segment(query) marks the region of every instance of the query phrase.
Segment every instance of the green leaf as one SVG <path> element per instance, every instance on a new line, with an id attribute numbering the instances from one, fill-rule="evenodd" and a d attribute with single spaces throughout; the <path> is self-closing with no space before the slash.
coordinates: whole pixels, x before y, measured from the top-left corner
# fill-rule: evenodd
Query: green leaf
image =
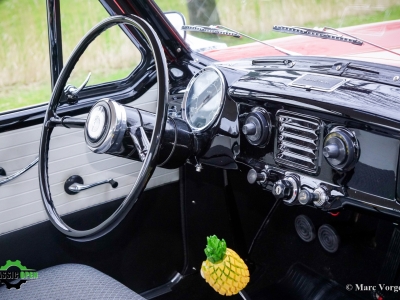
<path id="1" fill-rule="evenodd" d="M 212 263 L 218 263 L 224 259 L 226 251 L 226 243 L 224 239 L 220 240 L 216 235 L 211 236 L 207 237 L 207 245 L 205 249 L 204 250 L 208 260 Z"/>

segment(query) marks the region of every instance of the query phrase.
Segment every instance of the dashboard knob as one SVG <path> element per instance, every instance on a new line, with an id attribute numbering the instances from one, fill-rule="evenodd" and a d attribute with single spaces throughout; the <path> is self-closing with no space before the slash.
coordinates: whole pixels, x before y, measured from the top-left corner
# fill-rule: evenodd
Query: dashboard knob
<path id="1" fill-rule="evenodd" d="M 329 164 L 335 169 L 342 171 L 347 171 L 352 169 L 357 162 L 359 157 L 360 149 L 359 144 L 356 138 L 354 133 L 346 128 L 341 126 L 337 126 L 331 130 L 324 140 L 323 154 Z"/>
<path id="2" fill-rule="evenodd" d="M 246 123 L 242 128 L 242 132 L 246 135 L 252 135 L 256 134 L 256 125 L 254 123 L 250 122 L 248 123 Z"/>
<path id="3" fill-rule="evenodd" d="M 303 205 L 310 204 L 314 201 L 318 200 L 319 196 L 319 194 L 303 189 L 299 193 L 298 199 L 299 203 Z"/>
<path id="4" fill-rule="evenodd" d="M 313 202 L 316 207 L 320 207 L 324 206 L 324 204 L 328 202 L 329 198 L 325 189 L 321 187 L 319 187 L 314 190 L 313 194 L 316 195 L 316 199 L 313 200 Z"/>
<path id="5" fill-rule="evenodd" d="M 329 144 L 323 148 L 323 155 L 327 158 L 336 158 L 340 155 L 342 148 L 341 150 L 337 144 Z"/>
<path id="6" fill-rule="evenodd" d="M 292 196 L 293 192 L 293 187 L 291 182 L 287 180 L 283 179 L 284 180 L 278 180 L 274 185 L 272 189 L 272 192 L 274 196 L 278 199 L 288 199 Z"/>
<path id="7" fill-rule="evenodd" d="M 247 179 L 250 184 L 254 184 L 256 182 L 265 182 L 267 178 L 266 174 L 263 172 L 259 173 L 255 170 L 253 169 L 250 169 L 247 175 Z"/>
<path id="8" fill-rule="evenodd" d="M 268 144 L 271 135 L 272 125 L 269 113 L 264 108 L 260 107 L 254 107 L 251 112 L 247 114 L 244 124 L 242 128 L 242 131 L 246 138 L 249 143 L 255 146 L 260 146 L 262 147 Z"/>

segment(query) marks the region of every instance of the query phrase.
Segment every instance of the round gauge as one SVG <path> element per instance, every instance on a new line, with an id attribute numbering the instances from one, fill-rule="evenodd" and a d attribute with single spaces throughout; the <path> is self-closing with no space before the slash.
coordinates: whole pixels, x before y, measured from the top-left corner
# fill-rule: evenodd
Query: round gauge
<path id="1" fill-rule="evenodd" d="M 224 78 L 220 71 L 213 67 L 206 67 L 197 74 L 190 82 L 184 97 L 183 106 L 183 117 L 194 131 L 200 131 L 205 129 L 212 125 L 217 118 L 221 110 L 223 102 L 225 89 L 225 83 Z"/>
<path id="2" fill-rule="evenodd" d="M 87 128 L 89 138 L 90 138 L 97 141 L 100 137 L 103 134 L 106 121 L 106 115 L 105 110 L 103 106 L 96 106 L 91 112 L 89 116 Z"/>

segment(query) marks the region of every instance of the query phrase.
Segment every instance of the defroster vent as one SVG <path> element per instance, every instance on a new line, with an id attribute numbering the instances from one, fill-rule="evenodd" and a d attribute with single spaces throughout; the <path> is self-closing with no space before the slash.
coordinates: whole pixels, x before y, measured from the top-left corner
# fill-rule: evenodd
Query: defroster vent
<path id="1" fill-rule="evenodd" d="M 275 149 L 275 160 L 278 164 L 286 166 L 292 169 L 295 169 L 314 174 L 319 172 L 320 159 L 319 150 L 323 132 L 323 123 L 317 118 L 310 116 L 304 115 L 282 110 L 281 110 L 276 113 L 277 131 Z"/>

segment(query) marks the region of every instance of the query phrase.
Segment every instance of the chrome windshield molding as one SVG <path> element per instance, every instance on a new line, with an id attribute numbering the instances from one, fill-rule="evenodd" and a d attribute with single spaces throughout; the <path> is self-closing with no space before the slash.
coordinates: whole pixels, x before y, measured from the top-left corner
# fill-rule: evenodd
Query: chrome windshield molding
<path id="1" fill-rule="evenodd" d="M 37 157 L 36 159 L 27 166 L 24 168 L 18 171 L 13 174 L 8 176 L 0 177 L 0 185 L 2 185 L 18 177 L 30 169 L 35 165 L 38 163 L 39 158 Z"/>

